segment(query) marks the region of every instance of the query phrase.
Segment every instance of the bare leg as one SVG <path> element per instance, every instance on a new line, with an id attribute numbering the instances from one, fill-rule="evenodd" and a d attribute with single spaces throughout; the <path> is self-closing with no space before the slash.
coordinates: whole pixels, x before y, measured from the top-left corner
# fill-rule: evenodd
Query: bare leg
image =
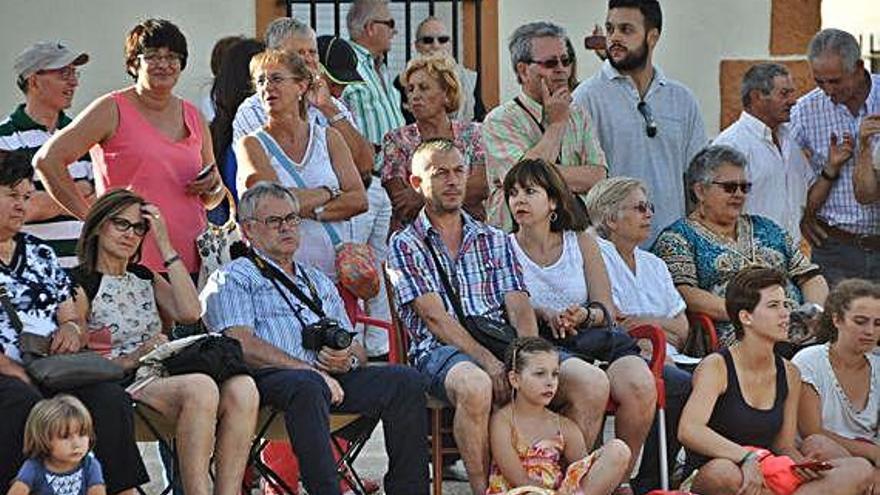
<path id="1" fill-rule="evenodd" d="M 603 421 L 609 393 L 609 381 L 602 370 L 580 359 L 570 358 L 563 362 L 560 371 L 559 388 L 556 399 L 562 406 L 561 413 L 576 423 L 584 436 L 585 443 L 590 449 L 594 445 Z"/>
<path id="2" fill-rule="evenodd" d="M 489 446 L 488 431 L 489 418 L 492 402 L 492 383 L 490 377 L 474 363 L 460 362 L 451 368 L 446 377 L 445 382 L 447 393 L 455 407 L 453 434 L 469 477 L 471 489 L 475 495 L 483 495 L 488 485 Z"/>
<path id="3" fill-rule="evenodd" d="M 632 454 L 628 470 L 624 477 L 627 481 L 649 432 L 655 415 L 657 394 L 654 379 L 646 363 L 639 356 L 628 356 L 619 359 L 612 363 L 607 372 L 609 378 L 611 398 L 619 405 L 615 415 L 616 436 L 626 442 Z"/>
<path id="4" fill-rule="evenodd" d="M 188 374 L 157 379 L 145 387 L 138 398 L 176 422 L 176 438 L 183 488 L 188 495 L 210 495 L 209 463 L 213 448 L 219 392 L 213 380 L 205 374 Z"/>
<path id="5" fill-rule="evenodd" d="M 620 482 L 620 479 L 628 474 L 626 467 L 630 464 L 631 453 L 626 443 L 618 439 L 612 439 L 596 452 L 597 456 L 587 475 L 581 481 L 580 485 L 583 493 L 593 495 L 607 495 L 613 492 Z"/>
<path id="6" fill-rule="evenodd" d="M 849 457 L 841 459 L 833 459 L 829 461 L 835 468 L 824 472 L 822 478 L 802 485 L 795 491 L 795 495 L 822 495 L 832 493 L 836 495 L 859 495 L 864 493 L 869 487 L 874 476 L 874 468 L 867 460 L 862 458 Z"/>
<path id="7" fill-rule="evenodd" d="M 715 459 L 708 462 L 700 468 L 691 490 L 694 493 L 698 493 L 706 495 L 736 495 L 742 483 L 743 479 L 741 470 L 732 461 L 725 459 Z"/>
<path id="8" fill-rule="evenodd" d="M 228 379 L 221 387 L 218 411 L 217 434 L 215 450 L 216 478 L 214 488 L 215 495 L 236 495 L 240 493 L 242 480 L 251 441 L 253 437 L 259 406 L 259 398 L 256 386 L 251 377 L 242 375 Z"/>

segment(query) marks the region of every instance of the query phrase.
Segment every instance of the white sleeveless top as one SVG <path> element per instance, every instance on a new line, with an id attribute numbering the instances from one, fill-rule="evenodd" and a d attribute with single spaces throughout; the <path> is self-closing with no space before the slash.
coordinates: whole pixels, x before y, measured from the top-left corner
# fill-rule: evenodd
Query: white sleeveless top
<path id="1" fill-rule="evenodd" d="M 309 141 L 302 162 L 298 163 L 291 159 L 303 181 L 310 189 L 325 186 L 338 190 L 340 184 L 331 163 L 326 137 L 325 128 L 309 123 Z M 336 281 L 335 256 L 335 249 L 327 232 L 320 222 L 310 219 L 303 219 L 299 229 L 300 233 L 299 247 L 294 257 L 296 261 L 316 268 Z M 297 183 L 288 171 L 266 148 L 259 140 L 281 184 L 287 187 L 298 187 Z M 342 242 L 349 242 L 351 237 L 351 225 L 349 220 L 326 222 L 335 229 Z M 271 135 L 265 134 L 274 141 Z"/>
<path id="2" fill-rule="evenodd" d="M 519 245 L 514 234 L 509 234 L 516 255 L 522 267 L 525 284 L 530 296 L 532 307 L 543 307 L 557 311 L 561 311 L 574 304 L 581 304 L 588 300 L 588 290 L 584 275 L 583 258 L 578 241 L 578 234 L 573 231 L 564 231 L 563 236 L 563 246 L 562 253 L 559 259 L 549 266 L 543 267 L 533 262 Z"/>

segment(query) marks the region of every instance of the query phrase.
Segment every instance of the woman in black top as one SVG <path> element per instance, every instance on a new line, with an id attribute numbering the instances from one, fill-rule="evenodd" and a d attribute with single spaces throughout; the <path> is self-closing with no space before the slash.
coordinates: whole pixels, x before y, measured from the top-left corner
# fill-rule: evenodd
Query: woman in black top
<path id="1" fill-rule="evenodd" d="M 693 454 L 687 467 L 700 469 L 693 480 L 692 491 L 706 495 L 725 494 L 760 495 L 778 493 L 770 490 L 764 479 L 757 454 L 745 447 L 756 447 L 789 457 L 796 463 L 811 461 L 800 454 L 795 441 L 798 399 L 801 385 L 799 372 L 791 363 L 773 353 L 773 344 L 786 340 L 790 313 L 784 289 L 785 277 L 777 271 L 765 268 L 746 268 L 735 276 L 728 286 L 724 304 L 736 331 L 737 344 L 707 357 L 696 369 L 693 379 L 693 391 L 683 411 L 679 428 L 679 439 Z M 864 459 L 847 458 L 831 461 L 831 469 L 823 471 L 793 469 L 795 476 L 791 488 L 798 487 L 784 493 L 809 494 L 860 494 L 869 486 L 872 468 Z"/>

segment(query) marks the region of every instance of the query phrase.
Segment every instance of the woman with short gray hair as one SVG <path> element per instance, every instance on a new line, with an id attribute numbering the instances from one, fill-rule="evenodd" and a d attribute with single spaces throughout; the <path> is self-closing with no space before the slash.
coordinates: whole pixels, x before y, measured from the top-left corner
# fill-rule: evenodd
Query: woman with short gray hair
<path id="1" fill-rule="evenodd" d="M 610 279 L 614 304 L 620 313 L 623 325 L 629 329 L 644 324 L 652 324 L 662 327 L 671 348 L 667 351 L 681 350 L 687 337 L 688 325 L 684 312 L 686 307 L 681 295 L 676 291 L 666 264 L 656 256 L 638 247 L 650 237 L 654 206 L 648 199 L 648 193 L 642 181 L 628 177 L 616 177 L 599 181 L 588 193 L 585 202 Z"/>
<path id="2" fill-rule="evenodd" d="M 818 267 L 799 248 L 782 228 L 767 218 L 743 213 L 744 202 L 753 185 L 745 179 L 746 159 L 741 153 L 728 146 L 714 145 L 705 148 L 694 157 L 686 174 L 688 191 L 694 204 L 693 210 L 688 216 L 673 223 L 660 234 L 652 249 L 668 266 L 676 287 L 686 302 L 689 311 L 704 313 L 715 321 L 719 340 L 724 347 L 734 342 L 733 328 L 724 306 L 724 297 L 728 283 L 737 272 L 747 267 L 758 266 L 778 269 L 787 275 L 785 288 L 788 298 L 799 305 L 805 302 L 823 304 L 828 292 L 828 286 Z M 801 333 L 789 336 L 796 342 L 809 336 Z"/>

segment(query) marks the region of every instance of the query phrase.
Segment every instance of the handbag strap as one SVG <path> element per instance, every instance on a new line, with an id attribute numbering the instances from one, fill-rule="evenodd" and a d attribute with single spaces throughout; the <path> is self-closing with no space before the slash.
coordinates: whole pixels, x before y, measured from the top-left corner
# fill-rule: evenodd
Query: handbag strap
<path id="1" fill-rule="evenodd" d="M 272 264 L 268 263 L 252 251 L 247 256 L 264 277 L 270 280 L 294 312 L 295 316 L 299 319 L 298 313 L 278 285 L 278 281 L 282 284 L 298 299 L 320 318 L 326 317 L 321 300 L 312 282 L 303 271 L 302 276 L 306 282 L 310 291 L 311 297 L 307 296 L 289 277 Z"/>
<path id="2" fill-rule="evenodd" d="M 0 283 L 0 303 L 7 315 L 14 330 L 20 334 L 23 330 L 23 323 L 18 315 L 15 307 L 9 298 L 8 291 L 5 284 Z"/>
<path id="3" fill-rule="evenodd" d="M 452 286 L 446 272 L 443 267 L 435 250 L 430 241 L 430 239 L 426 238 L 425 243 L 432 257 L 445 290 L 449 296 L 449 298 L 460 324 L 466 328 L 465 323 L 466 318 L 460 301 L 460 297 L 458 293 Z"/>
<path id="4" fill-rule="evenodd" d="M 603 315 L 604 327 L 611 329 L 614 323 L 611 319 L 610 311 L 605 307 L 605 305 L 598 301 L 589 301 L 585 306 L 588 312 L 592 308 L 596 308 L 601 311 Z"/>
<path id="5" fill-rule="evenodd" d="M 259 129 L 255 134 L 264 146 L 264 147 L 288 173 L 297 184 L 299 188 L 306 189 L 308 188 L 300 173 L 296 170 L 296 166 L 288 156 L 283 151 L 275 140 L 263 129 Z M 334 247 L 338 246 L 342 243 L 342 239 L 334 227 L 327 222 L 319 222 L 327 233 Z"/>

